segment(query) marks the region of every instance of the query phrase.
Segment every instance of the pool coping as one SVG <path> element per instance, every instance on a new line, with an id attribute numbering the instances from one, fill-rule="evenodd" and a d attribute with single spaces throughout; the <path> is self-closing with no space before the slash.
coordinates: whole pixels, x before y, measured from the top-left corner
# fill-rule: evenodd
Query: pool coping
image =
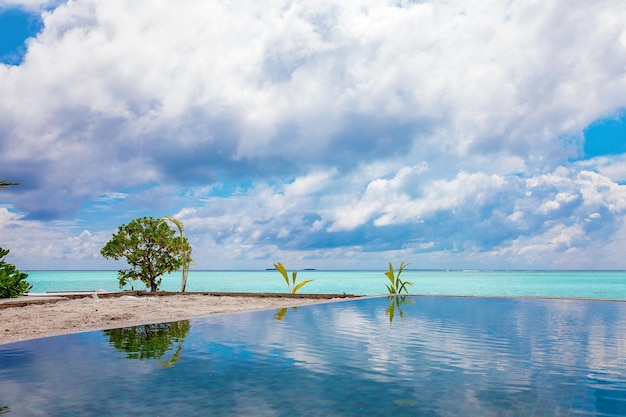
<path id="1" fill-rule="evenodd" d="M 327 300 L 341 298 L 361 298 L 366 296 L 351 294 L 306 294 L 272 293 L 232 292 L 212 292 L 208 291 L 192 292 L 168 292 L 164 291 L 156 292 L 150 292 L 143 290 L 136 290 L 134 291 L 113 292 L 101 291 L 79 291 L 59 292 L 28 294 L 20 297 L 0 299 L 0 309 L 7 308 L 20 307 L 39 304 L 53 303 L 89 297 L 100 299 L 101 298 L 114 298 L 123 296 L 146 297 L 162 297 L 176 295 L 197 295 L 235 297 L 279 298 L 312 299 Z"/>
<path id="2" fill-rule="evenodd" d="M 417 293 L 403 294 L 389 294 L 367 295 L 348 294 L 344 293 L 338 294 L 305 293 L 301 294 L 281 293 L 228 292 L 195 291 L 191 292 L 175 292 L 167 291 L 151 292 L 144 290 L 140 290 L 117 292 L 110 292 L 109 291 L 79 291 L 57 292 L 28 294 L 20 297 L 0 299 L 0 309 L 58 302 L 79 299 L 87 297 L 98 298 L 112 298 L 124 296 L 147 297 L 162 297 L 176 295 L 201 295 L 227 297 L 289 298 L 299 298 L 325 300 L 340 299 L 387 297 L 393 296 L 400 297 L 406 296 L 419 297 L 441 297 L 474 298 L 531 299 L 564 300 L 593 301 L 626 302 L 626 299 L 595 298 L 589 297 L 567 297 L 543 296 L 493 295 L 436 294 L 421 294 Z"/>

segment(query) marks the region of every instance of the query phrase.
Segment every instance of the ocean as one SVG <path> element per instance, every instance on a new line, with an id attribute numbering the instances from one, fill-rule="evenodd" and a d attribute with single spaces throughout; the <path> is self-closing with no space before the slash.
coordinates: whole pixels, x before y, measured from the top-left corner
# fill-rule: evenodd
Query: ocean
<path id="1" fill-rule="evenodd" d="M 487 270 L 457 271 L 405 270 L 402 276 L 404 280 L 415 282 L 413 286 L 408 287 L 411 294 L 478 296 L 529 296 L 571 298 L 586 298 L 626 300 L 626 271 L 495 271 Z M 186 291 L 277 293 L 287 293 L 287 286 L 281 275 L 275 270 L 258 271 L 190 271 Z M 298 282 L 307 279 L 314 280 L 302 288 L 299 293 L 309 293 L 375 295 L 385 294 L 388 281 L 383 271 L 338 271 L 304 270 L 298 272 Z M 29 274 L 27 281 L 33 285 L 31 293 L 36 294 L 53 292 L 92 291 L 96 290 L 119 291 L 117 276 L 117 271 L 23 271 Z M 181 283 L 180 272 L 164 276 L 160 289 L 167 291 L 180 291 Z M 135 281 L 133 286 L 128 285 L 121 290 L 146 289 L 141 282 Z"/>

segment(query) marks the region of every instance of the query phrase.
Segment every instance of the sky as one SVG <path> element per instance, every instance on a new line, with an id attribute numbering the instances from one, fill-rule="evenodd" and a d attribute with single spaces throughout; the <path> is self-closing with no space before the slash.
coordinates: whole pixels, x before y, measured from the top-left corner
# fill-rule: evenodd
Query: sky
<path id="1" fill-rule="evenodd" d="M 117 269 L 119 265 L 98 253 L 119 226 L 141 216 L 173 216 L 182 221 L 192 247 L 196 269 L 266 269 L 279 260 L 289 269 L 384 269 L 388 263 L 410 262 L 413 269 L 626 269 L 626 25 L 626 3 L 620 0 L 497 1 L 493 0 L 359 1 L 298 0 L 242 1 L 0 0 L 0 177 L 22 184 L 0 190 L 0 246 L 12 250 L 7 260 L 22 269 Z"/>

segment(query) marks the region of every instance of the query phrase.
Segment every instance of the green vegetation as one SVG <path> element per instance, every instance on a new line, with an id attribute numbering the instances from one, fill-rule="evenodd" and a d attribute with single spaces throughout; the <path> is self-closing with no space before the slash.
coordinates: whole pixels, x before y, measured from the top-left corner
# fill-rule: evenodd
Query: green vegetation
<path id="1" fill-rule="evenodd" d="M 20 272 L 14 265 L 5 262 L 6 257 L 9 253 L 9 249 L 4 249 L 0 247 L 0 298 L 15 298 L 27 294 L 32 289 L 32 285 L 25 281 L 29 274 Z"/>
<path id="2" fill-rule="evenodd" d="M 284 279 L 287 284 L 290 294 L 296 294 L 297 291 L 305 285 L 313 280 L 305 280 L 296 285 L 297 277 L 297 272 L 295 271 L 292 272 L 292 278 L 290 282 L 286 268 L 284 267 L 282 263 L 278 262 L 277 264 L 274 264 L 274 266 L 279 273 L 283 276 Z"/>
<path id="3" fill-rule="evenodd" d="M 170 273 L 183 267 L 186 258 L 183 254 L 189 255 L 192 250 L 186 238 L 182 236 L 175 237 L 175 231 L 171 229 L 165 219 L 155 219 L 151 217 L 144 217 L 133 220 L 127 224 L 120 226 L 118 230 L 100 251 L 105 258 L 111 258 L 117 260 L 124 257 L 130 268 L 118 271 L 119 285 L 121 289 L 132 280 L 141 280 L 151 292 L 157 291 L 162 280 L 161 276 L 166 273 Z"/>
<path id="4" fill-rule="evenodd" d="M 5 179 L 0 179 L 0 190 L 9 186 L 13 186 L 20 185 L 19 183 L 10 181 Z"/>
<path id="5" fill-rule="evenodd" d="M 396 277 L 392 264 L 390 261 L 389 266 L 389 270 L 385 274 L 391 283 L 386 286 L 388 290 L 389 294 L 399 294 L 403 292 L 408 293 L 406 286 L 415 284 L 412 282 L 406 281 L 402 281 L 400 277 L 404 269 L 411 264 L 403 262 L 400 266 Z"/>
<path id="6" fill-rule="evenodd" d="M 0 298 L 15 298 L 27 294 L 32 289 L 32 285 L 26 282 L 28 274 L 20 272 L 14 265 L 5 262 L 6 257 L 10 251 L 1 247 L 0 248 Z M 19 183 L 6 180 L 7 179 L 0 179 L 0 190 L 9 186 L 19 185 Z M 3 414 L 3 408 L 0 408 L 0 414 Z"/>
<path id="7" fill-rule="evenodd" d="M 183 244 L 179 249 L 180 254 L 182 262 L 182 279 L 181 292 L 185 293 L 189 268 L 191 263 L 193 262 L 191 255 L 192 248 L 188 245 Z M 180 234 L 180 238 L 184 238 L 183 231 L 183 225 L 181 221 L 172 217 L 168 216 L 164 216 L 164 219 L 169 221 L 173 223 L 177 228 Z M 181 242 L 185 242 L 181 240 Z"/>
<path id="8" fill-rule="evenodd" d="M 171 367 L 179 360 L 183 342 L 190 328 L 190 322 L 186 320 L 175 322 L 151 324 L 146 325 L 120 328 L 102 331 L 109 339 L 109 343 L 117 349 L 127 353 L 126 357 L 130 359 L 148 360 L 153 359 L 160 360 L 163 367 Z M 168 360 L 161 360 L 166 352 L 171 351 L 174 343 L 177 343 L 177 347 Z"/>

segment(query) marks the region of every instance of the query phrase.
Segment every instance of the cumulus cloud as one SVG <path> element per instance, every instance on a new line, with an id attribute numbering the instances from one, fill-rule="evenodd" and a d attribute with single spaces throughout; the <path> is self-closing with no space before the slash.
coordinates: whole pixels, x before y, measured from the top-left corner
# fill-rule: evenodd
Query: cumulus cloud
<path id="1" fill-rule="evenodd" d="M 545 3 L 479 1 L 378 2 L 281 1 L 269 4 L 188 0 L 182 3 L 77 0 L 43 11 L 44 30 L 28 43 L 28 51 L 21 66 L 0 66 L 0 159 L 3 175 L 22 182 L 21 190 L 9 193 L 14 209 L 24 220 L 45 222 L 71 218 L 95 207 L 136 212 L 178 211 L 205 250 L 228 244 L 229 252 L 260 259 L 278 251 L 309 251 L 310 256 L 337 256 L 336 250 L 488 251 L 523 254 L 521 244 L 539 248 L 545 241 L 560 241 L 549 249 L 557 252 L 585 246 L 589 241 L 613 235 L 624 215 L 621 156 L 572 163 L 582 156 L 583 128 L 625 106 L 626 88 L 626 5 L 617 0 L 591 5 L 580 0 Z M 49 1 L 4 1 L 4 5 L 51 6 Z M 124 217 L 117 213 L 106 226 Z"/>

